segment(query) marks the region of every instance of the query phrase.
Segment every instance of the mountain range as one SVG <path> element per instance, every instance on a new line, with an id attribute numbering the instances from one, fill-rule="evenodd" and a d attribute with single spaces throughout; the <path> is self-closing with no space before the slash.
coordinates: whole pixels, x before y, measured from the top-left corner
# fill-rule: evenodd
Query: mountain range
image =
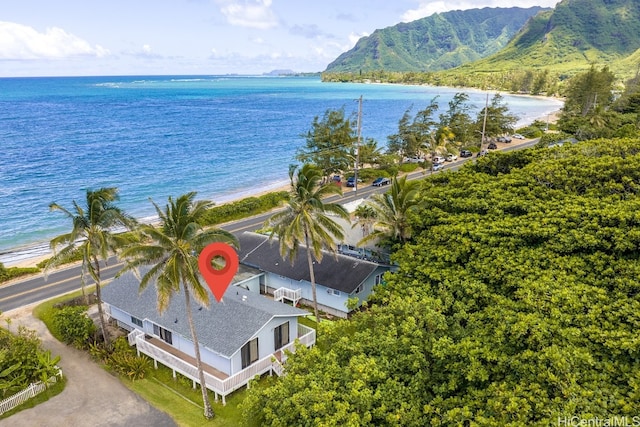
<path id="1" fill-rule="evenodd" d="M 414 21 L 376 30 L 369 36 L 361 38 L 352 49 L 344 53 L 329 64 L 325 72 L 346 73 L 370 72 L 377 70 L 404 72 L 432 72 L 457 68 L 467 72 L 487 72 L 521 68 L 548 69 L 569 74 L 596 65 L 607 65 L 613 70 L 626 75 L 636 71 L 640 57 L 640 0 L 562 0 L 552 9 L 537 7 L 525 8 L 487 8 L 439 13 Z"/>

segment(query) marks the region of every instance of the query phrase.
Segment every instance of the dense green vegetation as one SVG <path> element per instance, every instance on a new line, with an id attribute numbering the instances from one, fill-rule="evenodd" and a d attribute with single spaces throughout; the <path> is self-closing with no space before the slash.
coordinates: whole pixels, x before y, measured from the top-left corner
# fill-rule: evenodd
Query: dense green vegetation
<path id="1" fill-rule="evenodd" d="M 349 320 L 320 325 L 318 346 L 299 351 L 288 360 L 287 374 L 265 390 L 251 390 L 244 406 L 245 415 L 267 425 L 484 425 L 499 426 L 550 425 L 560 417 L 605 418 L 611 415 L 635 416 L 640 405 L 640 285 L 638 281 L 640 254 L 640 139 L 595 140 L 551 149 L 535 149 L 510 153 L 494 153 L 454 173 L 441 173 L 425 180 L 418 195 L 420 206 L 410 218 L 413 236 L 392 255 L 400 270 L 386 277 L 386 285 L 377 289 L 366 310 Z"/>
<path id="2" fill-rule="evenodd" d="M 516 7 L 508 8 L 488 8 L 465 10 L 458 10 L 435 14 L 409 23 L 402 23 L 383 29 L 376 30 L 369 36 L 361 38 L 354 48 L 344 53 L 327 66 L 326 71 L 332 73 L 346 72 L 353 73 L 369 72 L 375 70 L 400 71 L 434 71 L 452 68 L 497 52 L 504 47 L 524 25 L 528 19 L 544 9 L 537 6 L 525 9 Z"/>
<path id="3" fill-rule="evenodd" d="M 51 355 L 50 351 L 41 348 L 41 342 L 35 331 L 29 330 L 23 327 L 19 327 L 14 335 L 5 328 L 0 328 L 0 401 L 26 388 L 29 384 L 41 381 L 46 381 L 51 377 L 57 375 L 59 371 L 57 365 L 59 357 Z M 9 328 L 10 322 L 6 321 Z"/>
<path id="4" fill-rule="evenodd" d="M 10 268 L 5 267 L 3 263 L 0 263 L 0 283 L 10 280 L 14 278 L 36 273 L 37 273 L 41 270 L 36 267 L 26 267 L 28 268 L 20 267 L 8 267 Z"/>
<path id="5" fill-rule="evenodd" d="M 468 40 L 459 34 L 475 34 L 474 29 L 481 33 L 485 23 L 476 23 L 469 29 L 470 22 L 485 13 L 497 14 L 497 9 L 476 9 L 458 13 L 466 14 L 466 19 L 447 21 L 450 26 L 444 36 L 442 21 L 445 14 L 436 15 L 374 32 L 370 37 L 361 39 L 355 47 L 335 60 L 322 75 L 324 81 L 375 81 L 443 86 L 470 87 L 536 94 L 558 95 L 563 93 L 563 83 L 573 75 L 587 71 L 593 65 L 608 65 L 619 79 L 629 79 L 637 73 L 638 53 L 640 46 L 640 11 L 635 0 L 563 0 L 552 10 L 540 12 L 527 21 L 519 32 L 511 34 L 499 50 L 486 49 L 487 55 L 478 55 L 476 51 L 478 41 L 482 46 L 483 36 Z M 500 43 L 510 31 L 492 36 Z M 416 63 L 405 61 L 406 52 L 410 52 Z M 428 43 L 434 40 L 439 41 L 437 50 Z"/>

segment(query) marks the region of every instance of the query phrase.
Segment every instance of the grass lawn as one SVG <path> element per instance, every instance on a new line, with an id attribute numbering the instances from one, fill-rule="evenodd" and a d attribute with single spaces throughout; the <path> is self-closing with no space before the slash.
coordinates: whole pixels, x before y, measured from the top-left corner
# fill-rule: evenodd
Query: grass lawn
<path id="1" fill-rule="evenodd" d="M 236 427 L 245 425 L 258 427 L 258 424 L 243 424 L 241 410 L 239 406 L 246 394 L 246 388 L 238 390 L 227 396 L 226 405 L 222 406 L 221 399 L 215 404 L 213 393 L 209 393 L 210 399 L 215 415 L 214 419 L 207 421 L 204 417 L 201 390 L 192 388 L 190 380 L 178 374 L 178 378 L 174 380 L 170 369 L 159 364 L 157 370 L 152 368 L 143 380 L 131 381 L 125 378 L 120 378 L 123 383 L 146 400 L 155 407 L 167 413 L 175 420 L 178 425 L 186 427 L 197 426 L 208 426 L 213 427 L 232 426 Z M 265 376 L 253 387 L 263 387 L 274 381 L 276 377 Z"/>

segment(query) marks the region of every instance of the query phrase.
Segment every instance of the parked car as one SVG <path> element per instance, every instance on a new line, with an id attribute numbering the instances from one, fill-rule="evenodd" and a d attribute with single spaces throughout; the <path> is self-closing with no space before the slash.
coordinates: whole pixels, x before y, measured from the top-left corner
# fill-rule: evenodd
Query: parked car
<path id="1" fill-rule="evenodd" d="M 451 162 L 456 161 L 458 157 L 454 154 L 450 154 L 446 157 L 446 161 Z"/>
<path id="2" fill-rule="evenodd" d="M 512 137 L 516 139 L 520 139 L 521 140 L 526 138 L 522 135 L 517 133 L 515 134 L 513 134 Z"/>
<path id="3" fill-rule="evenodd" d="M 403 162 L 406 163 L 419 163 L 424 162 L 424 158 L 419 157 L 415 156 L 416 157 L 407 157 L 403 159 Z"/>
<path id="4" fill-rule="evenodd" d="M 483 149 L 479 151 L 476 155 L 478 157 L 484 156 L 484 155 L 488 154 L 488 151 L 485 149 Z"/>
<path id="5" fill-rule="evenodd" d="M 390 184 L 390 182 L 391 182 L 389 178 L 381 177 L 379 177 L 375 179 L 372 184 L 374 186 L 381 186 Z"/>
<path id="6" fill-rule="evenodd" d="M 472 155 L 471 151 L 467 150 L 461 150 L 460 153 L 460 157 L 466 158 L 467 157 L 472 157 Z"/>
<path id="7" fill-rule="evenodd" d="M 512 142 L 512 139 L 508 136 L 501 136 L 497 138 L 497 142 L 508 143 Z"/>
<path id="8" fill-rule="evenodd" d="M 355 177 L 352 176 L 348 178 L 346 184 L 347 187 L 355 187 Z M 363 181 L 360 179 L 358 179 L 357 182 L 360 183 Z"/>
<path id="9" fill-rule="evenodd" d="M 340 175 L 334 175 L 332 178 L 332 182 L 333 182 L 337 185 L 341 185 L 341 179 Z"/>
<path id="10" fill-rule="evenodd" d="M 436 171 L 440 170 L 445 166 L 441 163 L 435 163 L 433 164 L 432 165 L 432 171 Z"/>
<path id="11" fill-rule="evenodd" d="M 434 156 L 432 159 L 432 163 L 435 164 L 440 164 L 445 162 L 445 158 L 441 156 Z"/>
<path id="12" fill-rule="evenodd" d="M 487 148 L 490 149 L 496 149 L 498 148 L 496 143 L 492 142 L 490 143 L 489 143 Z"/>

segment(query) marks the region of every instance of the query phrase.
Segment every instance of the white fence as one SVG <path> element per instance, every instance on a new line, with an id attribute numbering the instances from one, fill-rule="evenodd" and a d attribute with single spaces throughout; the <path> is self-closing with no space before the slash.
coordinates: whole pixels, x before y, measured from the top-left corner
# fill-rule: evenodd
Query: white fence
<path id="1" fill-rule="evenodd" d="M 22 404 L 45 390 L 48 386 L 56 383 L 59 376 L 62 379 L 62 372 L 60 368 L 58 368 L 58 373 L 54 376 L 50 377 L 45 383 L 39 381 L 35 383 L 31 383 L 27 388 L 10 397 L 0 401 L 0 415 L 5 413 Z"/>

